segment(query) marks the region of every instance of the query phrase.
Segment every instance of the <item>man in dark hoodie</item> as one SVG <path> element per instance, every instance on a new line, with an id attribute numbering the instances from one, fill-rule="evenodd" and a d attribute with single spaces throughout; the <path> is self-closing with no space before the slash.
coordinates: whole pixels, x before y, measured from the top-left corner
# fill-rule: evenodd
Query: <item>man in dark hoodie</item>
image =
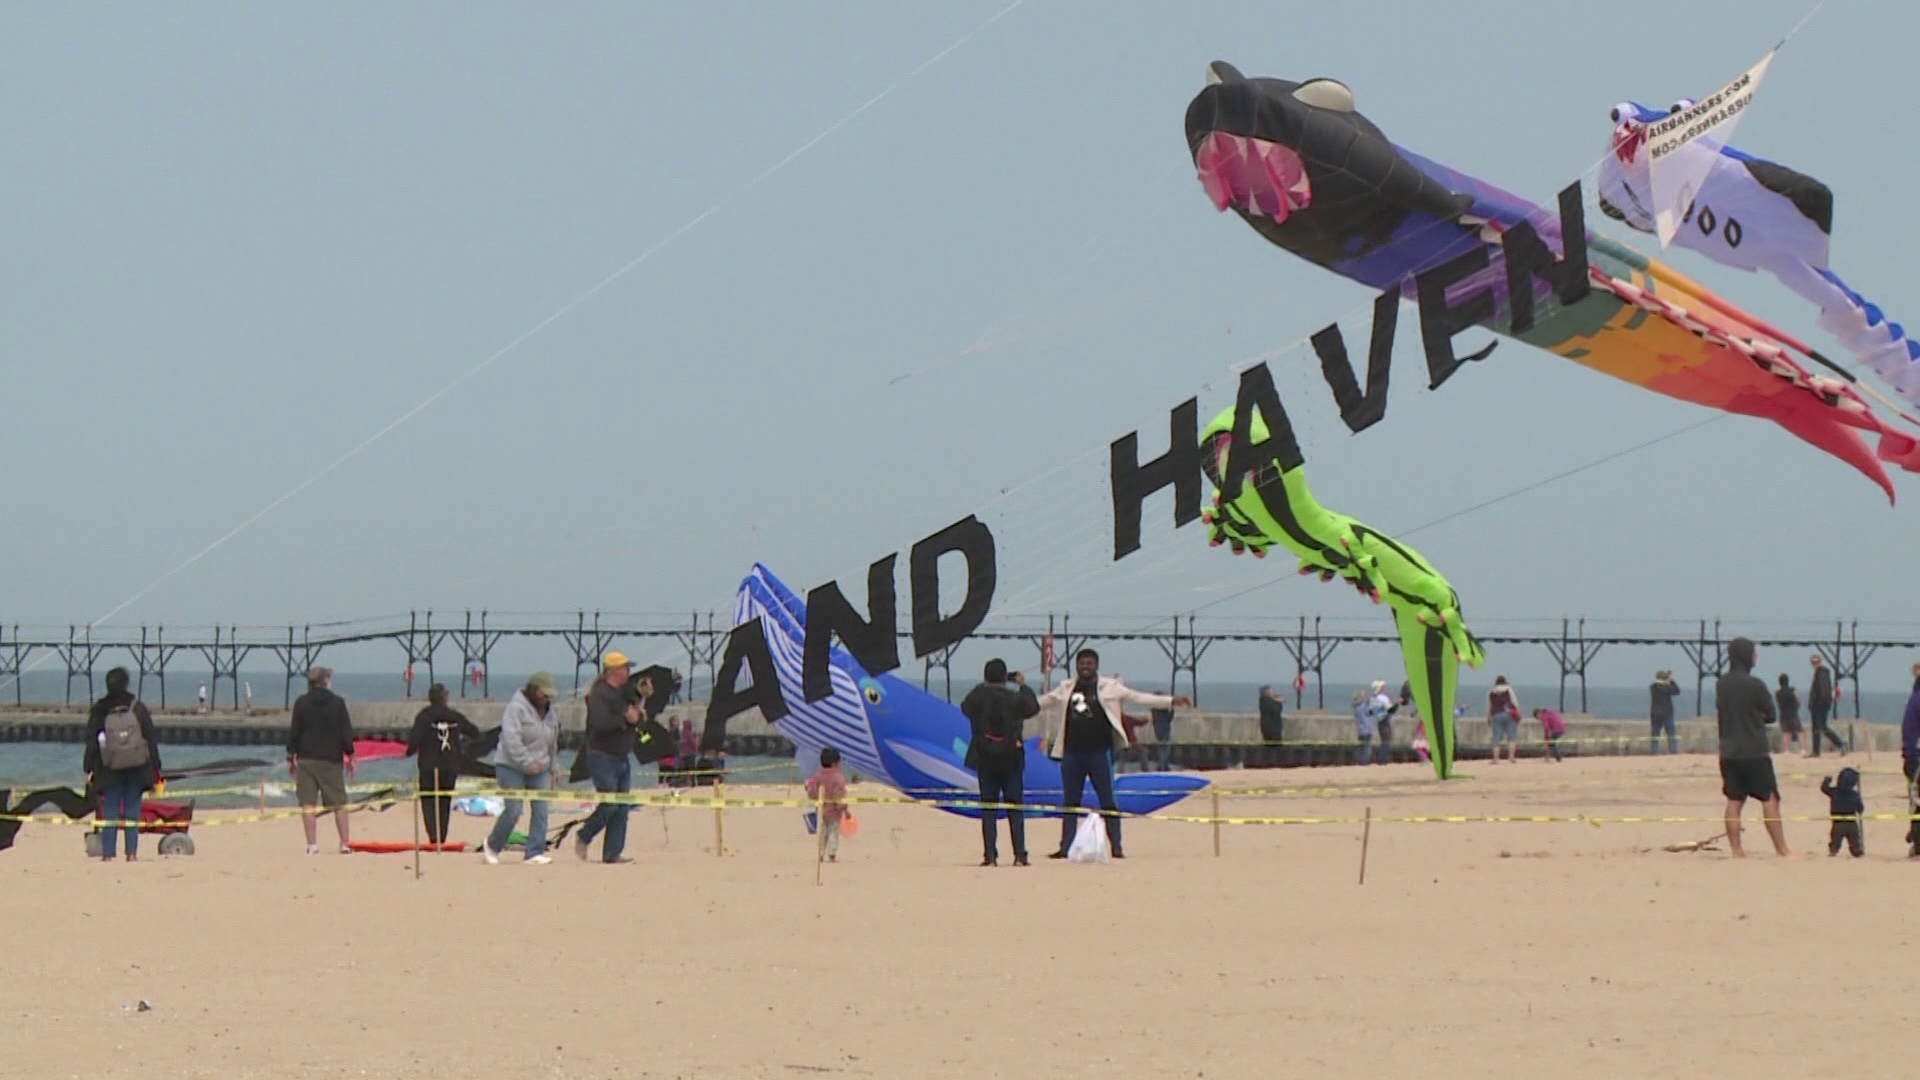
<path id="1" fill-rule="evenodd" d="M 985 663 L 984 682 L 972 688 L 959 707 L 970 722 L 971 734 L 964 763 L 977 774 L 982 810 L 981 820 L 984 846 L 983 867 L 997 866 L 997 820 L 1003 811 L 987 808 L 995 805 L 1020 806 L 1024 799 L 1024 721 L 1040 712 L 1038 700 L 1020 673 L 1013 674 L 1018 690 L 1007 687 L 1008 673 L 1004 660 L 996 658 Z M 1025 838 L 1025 813 L 1021 810 L 1005 810 L 1016 866 L 1030 866 Z"/>
<path id="2" fill-rule="evenodd" d="M 309 856 L 318 853 L 315 805 L 322 804 L 335 815 L 340 854 L 350 854 L 346 780 L 354 773 L 354 733 L 345 701 L 331 691 L 332 669 L 318 665 L 308 672 L 309 691 L 294 702 L 288 746 L 288 771 L 295 780 Z"/>
<path id="3" fill-rule="evenodd" d="M 1281 744 L 1284 738 L 1284 700 L 1279 690 L 1269 684 L 1260 688 L 1258 703 L 1258 719 L 1261 742 L 1271 744 Z"/>
<path id="4" fill-rule="evenodd" d="M 1816 654 L 1811 659 L 1813 674 L 1807 697 L 1807 705 L 1811 722 L 1810 757 L 1820 757 L 1823 739 L 1832 741 L 1835 749 L 1844 753 L 1845 744 L 1829 725 L 1829 717 L 1835 703 L 1832 673 L 1826 666 L 1822 657 Z"/>
<path id="5" fill-rule="evenodd" d="M 630 700 L 627 689 L 633 666 L 622 652 L 608 652 L 603 659 L 603 673 L 588 692 L 584 759 L 596 793 L 624 795 L 631 790 L 632 755 L 642 714 L 638 705 Z M 601 801 L 583 823 L 573 844 L 577 858 L 587 860 L 592 840 L 605 831 L 601 861 L 609 864 L 633 862 L 623 852 L 631 804 Z"/>
<path id="6" fill-rule="evenodd" d="M 1675 701 L 1681 690 L 1674 681 L 1669 670 L 1657 671 L 1650 688 L 1650 713 L 1653 754 L 1661 753 L 1660 739 L 1664 732 L 1666 740 L 1666 753 L 1673 754 L 1678 752 L 1675 706 Z"/>
<path id="7" fill-rule="evenodd" d="M 1754 642 L 1741 636 L 1730 642 L 1727 653 L 1729 671 L 1715 684 L 1723 793 L 1727 801 L 1725 813 L 1726 834 L 1733 857 L 1745 858 L 1741 840 L 1741 812 L 1748 797 L 1762 805 L 1764 825 L 1780 858 L 1789 856 L 1780 815 L 1780 798 L 1766 726 L 1775 720 L 1773 696 L 1764 682 L 1752 675 L 1756 660 Z"/>

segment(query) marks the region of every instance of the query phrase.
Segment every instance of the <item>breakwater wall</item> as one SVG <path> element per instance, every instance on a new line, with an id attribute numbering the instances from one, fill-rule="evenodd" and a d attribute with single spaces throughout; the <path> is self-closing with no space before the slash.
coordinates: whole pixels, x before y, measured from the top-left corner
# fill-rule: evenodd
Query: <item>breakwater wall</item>
<path id="1" fill-rule="evenodd" d="M 1350 764 L 1358 757 L 1351 717 L 1312 711 L 1287 715 L 1283 740 L 1277 744 L 1261 742 L 1257 715 L 1242 713 L 1182 711 L 1176 715 L 1170 749 L 1170 764 L 1187 769 L 1286 767 Z M 284 710 L 198 713 L 174 710 L 156 714 L 155 721 L 162 744 L 283 747 L 291 716 Z M 1572 716 L 1561 751 L 1576 756 L 1653 753 L 1647 721 Z M 79 742 L 84 736 L 87 712 L 81 708 L 0 708 L 0 742 Z M 728 725 L 727 752 L 732 756 L 792 756 L 793 746 L 754 710 L 733 718 Z M 364 703 L 351 706 L 356 732 L 363 738 L 404 738 L 421 706 L 417 703 Z M 1834 728 L 1854 749 L 1899 752 L 1897 727 L 1842 721 Z M 1677 723 L 1679 749 L 1685 753 L 1717 753 L 1717 728 L 1711 718 L 1690 718 Z M 1459 760 L 1489 757 L 1490 729 L 1485 718 L 1469 717 L 1457 721 Z M 577 747 L 584 730 L 584 704 L 573 700 L 557 705 L 565 749 Z M 505 707 L 503 702 L 467 701 L 456 706 L 482 730 L 498 726 Z M 1418 722 L 1403 720 L 1393 725 L 1395 759 L 1412 759 L 1410 742 Z M 673 727 L 690 718 L 698 729 L 704 720 L 704 703 L 672 705 L 664 718 Z M 1538 725 L 1528 721 L 1521 729 L 1521 756 L 1538 756 L 1545 751 Z M 1144 754 L 1156 755 L 1150 727 L 1138 729 Z"/>

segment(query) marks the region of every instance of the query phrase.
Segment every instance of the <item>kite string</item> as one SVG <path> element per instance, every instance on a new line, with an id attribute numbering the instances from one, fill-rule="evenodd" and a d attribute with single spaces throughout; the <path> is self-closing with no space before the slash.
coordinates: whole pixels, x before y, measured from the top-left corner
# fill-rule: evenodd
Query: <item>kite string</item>
<path id="1" fill-rule="evenodd" d="M 739 199 L 956 50 L 1023 5 L 1027 0 L 1013 0 L 993 15 L 738 188 L 690 220 L 474 366 L 298 484 L 86 626 L 88 631 L 118 614 L 226 544 L 273 511 L 325 477 L 477 375 L 653 257 L 663 249 Z M 2 692 L 42 662 L 37 660 L 0 682 Z"/>
<path id="2" fill-rule="evenodd" d="M 1540 489 L 1592 469 L 1727 419 L 1731 414 L 1717 413 L 1711 416 L 1615 451 L 1539 480 L 1531 482 L 1471 506 L 1391 534 L 1395 536 L 1410 536 Z M 1299 576 L 1291 573 L 1261 582 L 1184 612 L 1189 616 Z"/>
<path id="3" fill-rule="evenodd" d="M 992 321 L 961 350 L 908 371 L 889 380 L 888 386 L 897 385 L 920 375 L 989 350 L 1000 343 L 988 341 L 989 335 L 1016 316 L 1025 314 L 1036 308 L 1038 298 L 1064 278 L 1076 278 L 1101 258 L 1113 244 L 1114 238 L 1124 231 L 1132 231 L 1163 213 L 1173 204 L 1167 200 L 1156 200 L 1154 207 L 1143 216 L 1133 210 L 1109 216 L 1111 224 L 1096 228 L 1079 247 L 1090 252 L 1078 263 L 1063 262 L 1036 287 L 1022 290 L 1024 305 L 1017 300 L 1009 311 Z M 1186 168 L 1184 163 L 1177 162 L 1152 181 L 1147 190 L 1148 197 L 1156 197 L 1168 181 Z"/>
<path id="4" fill-rule="evenodd" d="M 1826 0 L 1818 0 L 1813 6 L 1775 47 L 1776 52 L 1783 48 L 1825 5 Z"/>

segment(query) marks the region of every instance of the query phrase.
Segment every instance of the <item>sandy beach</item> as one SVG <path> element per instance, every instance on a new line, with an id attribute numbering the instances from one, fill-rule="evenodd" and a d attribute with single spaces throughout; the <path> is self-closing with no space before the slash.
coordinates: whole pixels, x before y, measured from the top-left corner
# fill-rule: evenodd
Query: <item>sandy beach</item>
<path id="1" fill-rule="evenodd" d="M 1225 825 L 1218 858 L 1208 823 L 1129 821 L 1124 863 L 980 869 L 978 824 L 917 806 L 856 806 L 862 827 L 816 887 L 813 846 L 794 808 L 728 810 L 725 856 L 716 856 L 710 808 L 635 811 L 626 867 L 577 862 L 568 849 L 545 868 L 429 853 L 416 880 L 412 855 L 305 856 L 297 819 L 194 827 L 196 855 L 164 859 L 106 865 L 81 857 L 81 828 L 30 823 L 1 861 L 12 916 L 0 930 L 0 1012 L 11 1020 L 0 1058 L 4 1077 L 801 1077 L 1380 1077 L 1480 1078 L 1513 1069 L 1558 1076 L 1895 1076 L 1913 978 L 1904 964 L 1917 924 L 1886 899 L 1914 887 L 1898 821 L 1869 822 L 1866 858 L 1827 857 L 1825 821 L 1788 821 L 1793 858 L 1777 860 L 1750 810 L 1745 863 L 1717 851 L 1670 853 L 1662 846 L 1711 836 L 1722 805 L 1710 756 L 1469 765 L 1470 778 L 1441 785 L 1417 765 L 1218 773 L 1224 817 L 1326 817 L 1334 823 Z M 1842 763 L 1778 757 L 1789 817 L 1825 814 L 1817 779 Z M 1904 813 L 1897 757 L 1860 766 L 1870 813 Z M 1696 817 L 1697 823 L 1405 822 L 1418 816 Z M 411 805 L 354 816 L 357 838 L 411 840 Z M 1366 884 L 1357 884 L 1363 814 L 1374 813 Z M 490 822 L 456 815 L 454 837 L 476 843 Z M 1057 839 L 1057 822 L 1032 823 L 1036 855 Z M 1172 816 L 1208 816 L 1205 794 L 1174 806 Z M 729 789 L 733 797 L 785 798 L 784 787 Z M 1308 789 L 1249 797 L 1233 789 Z"/>

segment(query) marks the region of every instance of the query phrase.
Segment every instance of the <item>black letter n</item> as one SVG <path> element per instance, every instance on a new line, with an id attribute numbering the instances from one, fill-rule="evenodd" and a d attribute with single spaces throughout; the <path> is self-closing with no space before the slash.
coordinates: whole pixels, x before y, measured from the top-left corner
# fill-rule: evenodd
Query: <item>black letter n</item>
<path id="1" fill-rule="evenodd" d="M 869 618 L 863 620 L 833 580 L 810 591 L 806 603 L 807 615 L 803 649 L 803 695 L 806 703 L 815 703 L 831 696 L 830 654 L 832 639 L 837 634 L 851 656 L 872 676 L 892 671 L 901 665 L 896 627 L 897 609 L 894 576 L 896 556 L 891 554 L 871 565 L 867 587 Z"/>
<path id="2" fill-rule="evenodd" d="M 1517 335 L 1531 329 L 1535 323 L 1535 301 L 1532 278 L 1536 275 L 1549 284 L 1563 304 L 1573 304 L 1586 296 L 1590 290 L 1588 252 L 1584 231 L 1584 214 L 1580 182 L 1576 181 L 1559 194 L 1560 228 L 1565 257 L 1557 261 L 1530 223 L 1522 221 L 1506 231 L 1500 239 L 1505 259 L 1510 311 L 1509 332 Z"/>

